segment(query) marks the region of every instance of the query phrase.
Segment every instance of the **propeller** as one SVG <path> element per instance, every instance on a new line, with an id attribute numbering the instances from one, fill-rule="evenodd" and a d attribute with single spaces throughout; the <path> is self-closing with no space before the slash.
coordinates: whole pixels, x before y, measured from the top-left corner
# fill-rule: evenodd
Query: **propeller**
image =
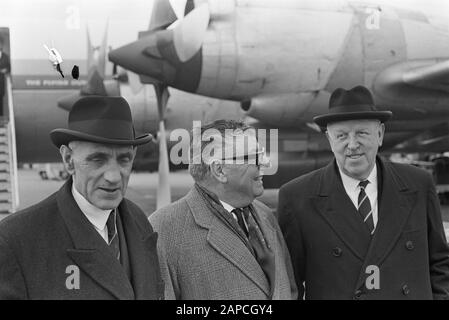
<path id="1" fill-rule="evenodd" d="M 210 16 L 208 5 L 204 3 L 190 12 L 183 18 L 170 25 L 168 29 L 148 31 L 141 33 L 139 40 L 133 42 L 113 50 L 109 54 L 109 59 L 113 62 L 127 69 L 142 75 L 148 76 L 159 82 L 169 85 L 175 83 L 177 76 L 177 72 L 182 69 L 185 63 L 197 55 L 201 48 L 206 34 Z"/>
<path id="2" fill-rule="evenodd" d="M 198 57 L 208 26 L 210 17 L 209 6 L 205 3 L 195 8 L 193 0 L 155 0 L 148 30 L 139 33 L 138 40 L 113 50 L 109 52 L 109 60 L 115 64 L 138 74 L 142 83 L 153 85 L 156 94 L 158 111 L 159 129 L 158 135 L 159 149 L 157 202 L 157 209 L 171 203 L 171 195 L 169 181 L 169 163 L 165 124 L 165 114 L 169 96 L 168 85 L 176 86 L 176 81 L 182 81 L 186 80 L 189 84 L 193 83 L 192 78 L 195 69 L 199 75 L 200 70 Z M 186 68 L 185 64 L 195 60 L 193 67 Z M 181 72 L 188 73 L 188 77 L 182 76 Z M 127 77 L 130 84 L 133 76 Z"/>
<path id="3" fill-rule="evenodd" d="M 207 4 L 203 4 L 186 15 L 173 30 L 173 40 L 175 49 L 179 59 L 181 62 L 185 62 L 193 57 L 200 49 L 203 43 L 203 40 L 205 36 L 209 22 L 210 16 L 209 9 Z"/>

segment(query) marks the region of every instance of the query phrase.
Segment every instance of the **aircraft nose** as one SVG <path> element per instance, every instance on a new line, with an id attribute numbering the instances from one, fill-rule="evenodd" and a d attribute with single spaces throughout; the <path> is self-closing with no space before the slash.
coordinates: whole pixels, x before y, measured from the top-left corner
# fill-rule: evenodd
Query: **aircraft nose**
<path id="1" fill-rule="evenodd" d="M 136 73 L 151 77 L 158 81 L 171 83 L 174 79 L 173 75 L 175 72 L 175 68 L 166 63 L 158 53 L 157 36 L 156 32 L 154 34 L 147 36 L 136 41 L 110 51 L 108 56 L 110 61 Z M 156 54 L 150 54 L 153 50 Z"/>
<path id="2" fill-rule="evenodd" d="M 150 78 L 176 88 L 191 92 L 195 92 L 198 86 L 201 74 L 202 56 L 201 50 L 210 17 L 208 7 L 205 3 L 191 12 L 171 29 L 147 32 L 138 40 L 111 51 L 109 54 L 110 61 L 136 73 L 150 77 Z"/>
<path id="3" fill-rule="evenodd" d="M 202 65 L 202 52 L 200 48 L 189 60 L 182 62 L 175 47 L 172 30 L 164 30 L 155 32 L 134 42 L 128 44 L 113 50 L 109 52 L 109 60 L 114 63 L 136 73 L 150 78 L 150 83 L 163 83 L 178 89 L 190 92 L 196 92 L 200 81 Z"/>

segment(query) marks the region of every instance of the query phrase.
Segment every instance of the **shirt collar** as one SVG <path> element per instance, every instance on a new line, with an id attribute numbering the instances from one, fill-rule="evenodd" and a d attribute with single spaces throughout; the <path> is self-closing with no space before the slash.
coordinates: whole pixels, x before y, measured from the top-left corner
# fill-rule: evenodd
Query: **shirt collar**
<path id="1" fill-rule="evenodd" d="M 338 167 L 339 171 L 342 179 L 343 185 L 349 189 L 347 190 L 357 191 L 360 181 L 361 180 L 355 179 L 347 175 L 341 170 L 339 166 Z M 366 180 L 368 180 L 372 186 L 377 187 L 377 165 L 376 163 Z"/>
<path id="2" fill-rule="evenodd" d="M 100 230 L 104 230 L 109 215 L 112 210 L 103 210 L 98 208 L 93 205 L 82 195 L 78 191 L 74 186 L 74 181 L 72 184 L 72 194 L 77 204 L 82 212 L 95 227 Z"/>
<path id="3" fill-rule="evenodd" d="M 222 205 L 225 209 L 226 210 L 231 213 L 233 212 L 231 211 L 235 209 L 235 208 L 229 204 L 223 201 L 219 200 Z"/>

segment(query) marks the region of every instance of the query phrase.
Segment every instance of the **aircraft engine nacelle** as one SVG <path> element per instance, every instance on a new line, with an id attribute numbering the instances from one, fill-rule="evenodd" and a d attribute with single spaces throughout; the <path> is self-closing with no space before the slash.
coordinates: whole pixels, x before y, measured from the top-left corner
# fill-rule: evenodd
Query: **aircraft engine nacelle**
<path id="1" fill-rule="evenodd" d="M 317 92 L 303 92 L 301 93 L 287 94 L 258 96 L 246 101 L 241 102 L 241 106 L 247 115 L 257 119 L 265 123 L 277 126 L 297 126 L 299 122 L 304 122 L 304 118 L 303 116 L 317 96 Z"/>

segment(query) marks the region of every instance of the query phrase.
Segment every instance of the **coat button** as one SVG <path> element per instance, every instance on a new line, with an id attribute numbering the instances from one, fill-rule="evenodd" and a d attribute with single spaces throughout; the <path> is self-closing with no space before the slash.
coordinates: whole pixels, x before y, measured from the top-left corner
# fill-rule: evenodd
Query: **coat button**
<path id="1" fill-rule="evenodd" d="M 355 300 L 359 300 L 362 296 L 363 292 L 360 290 L 356 290 L 354 294 L 354 298 Z"/>
<path id="2" fill-rule="evenodd" d="M 406 285 L 405 284 L 402 288 L 402 291 L 404 295 L 408 295 L 410 292 L 410 290 L 408 286 Z"/>
<path id="3" fill-rule="evenodd" d="M 408 250 L 413 250 L 414 248 L 414 246 L 413 241 L 407 241 L 405 245 Z"/>
<path id="4" fill-rule="evenodd" d="M 334 247 L 336 248 L 333 248 L 333 256 L 338 257 L 340 257 L 342 254 L 342 249 L 338 247 Z"/>

